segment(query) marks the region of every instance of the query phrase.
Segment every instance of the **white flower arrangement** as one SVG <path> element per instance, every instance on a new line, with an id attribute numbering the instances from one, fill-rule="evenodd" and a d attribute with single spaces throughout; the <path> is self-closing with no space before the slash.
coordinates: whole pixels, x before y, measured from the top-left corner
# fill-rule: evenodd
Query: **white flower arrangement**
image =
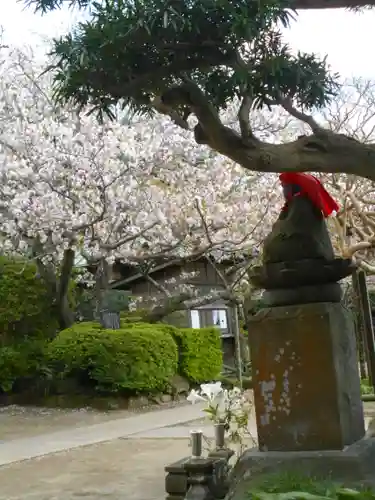
<path id="1" fill-rule="evenodd" d="M 234 444 L 239 445 L 241 453 L 244 447 L 244 442 L 247 437 L 255 444 L 255 440 L 251 434 L 249 428 L 249 417 L 252 411 L 253 407 L 252 403 L 246 398 L 243 391 L 235 386 L 231 391 L 223 388 L 221 382 L 215 382 L 200 385 L 200 390 L 191 390 L 187 398 L 192 404 L 199 402 L 205 402 L 207 407 L 203 410 L 207 415 L 210 421 L 216 426 L 222 426 L 224 430 L 227 445 Z"/>

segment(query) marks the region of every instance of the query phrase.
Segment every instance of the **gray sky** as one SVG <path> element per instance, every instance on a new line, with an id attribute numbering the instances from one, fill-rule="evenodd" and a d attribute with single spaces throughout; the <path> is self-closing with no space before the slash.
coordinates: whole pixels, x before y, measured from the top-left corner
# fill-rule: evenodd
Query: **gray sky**
<path id="1" fill-rule="evenodd" d="M 344 10 L 323 10 L 321 11 L 306 11 L 300 12 L 297 20 L 285 34 L 286 38 L 295 50 L 318 53 L 323 56 L 327 54 L 329 62 L 333 70 L 338 72 L 345 77 L 355 76 L 375 79 L 375 65 L 372 53 L 375 45 L 375 10 L 362 12 L 358 14 Z M 24 10 L 22 5 L 15 0 L 0 0 L 6 7 L 1 7 L 0 24 L 5 28 L 5 42 L 13 44 L 38 46 L 42 38 L 56 36 L 65 32 L 73 25 L 78 16 L 66 9 L 54 12 L 42 17 L 34 14 L 30 9 Z"/>

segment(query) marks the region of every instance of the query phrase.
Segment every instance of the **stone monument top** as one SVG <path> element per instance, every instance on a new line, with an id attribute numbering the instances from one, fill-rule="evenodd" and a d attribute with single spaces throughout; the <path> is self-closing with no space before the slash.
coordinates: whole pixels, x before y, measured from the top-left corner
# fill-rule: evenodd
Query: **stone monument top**
<path id="1" fill-rule="evenodd" d="M 299 173 L 282 173 L 280 179 L 284 194 L 285 202 L 278 219 L 273 226 L 271 233 L 264 239 L 262 265 L 253 268 L 250 277 L 253 284 L 259 288 L 266 289 L 265 298 L 269 305 L 278 305 L 281 297 L 284 304 L 326 301 L 340 302 L 341 290 L 337 282 L 351 274 L 353 267 L 351 259 L 336 258 L 325 221 L 326 217 L 335 216 L 339 207 L 317 178 L 309 174 Z M 304 287 L 305 293 L 291 293 L 291 289 Z M 317 293 L 317 286 L 321 292 L 321 285 L 329 285 L 322 294 Z"/>

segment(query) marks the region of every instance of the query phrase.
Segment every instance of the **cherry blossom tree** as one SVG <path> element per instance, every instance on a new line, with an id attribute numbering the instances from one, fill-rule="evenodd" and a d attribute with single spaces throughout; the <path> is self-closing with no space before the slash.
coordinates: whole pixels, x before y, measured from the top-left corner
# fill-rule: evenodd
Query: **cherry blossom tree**
<path id="1" fill-rule="evenodd" d="M 67 292 L 77 255 L 101 271 L 99 289 L 106 288 L 109 280 L 108 268 L 115 259 L 140 265 L 147 262 L 148 276 L 158 258 L 174 259 L 191 259 L 208 254 L 216 260 L 235 253 L 251 253 L 267 231 L 277 197 L 274 177 L 248 173 L 225 157 L 195 143 L 188 132 L 173 124 L 168 118 L 142 119 L 129 123 L 123 113 L 117 121 L 104 120 L 100 125 L 94 116 L 76 112 L 75 107 L 58 105 L 51 97 L 51 76 L 42 72 L 43 66 L 34 59 L 32 54 L 3 48 L 0 71 L 0 153 L 1 197 L 0 216 L 2 253 L 17 253 L 34 259 L 59 311 L 61 328 L 71 324 L 73 316 L 69 306 Z M 259 116 L 259 133 L 270 134 L 272 128 L 269 120 Z M 182 308 L 187 300 L 198 300 L 195 291 L 186 291 L 177 301 Z M 229 112 L 226 120 L 232 120 Z"/>
<path id="2" fill-rule="evenodd" d="M 337 251 L 344 257 L 353 258 L 358 265 L 371 274 L 375 272 L 375 267 L 372 263 L 374 258 L 375 236 L 375 185 L 373 181 L 352 175 L 339 174 L 325 175 L 321 176 L 324 183 L 331 191 L 340 204 L 341 208 L 337 218 L 330 221 L 330 227 Z M 345 83 L 341 90 L 339 95 L 322 114 L 322 118 L 333 132 L 340 131 L 365 145 L 375 140 L 375 82 L 361 79 L 354 79 Z"/>
<path id="3" fill-rule="evenodd" d="M 51 63 L 54 75 L 56 100 L 72 102 L 86 109 L 88 105 L 101 118 L 105 115 L 114 117 L 113 108 L 118 105 L 127 107 L 144 116 L 160 113 L 168 116 L 183 129 L 191 129 L 198 144 L 204 144 L 250 171 L 266 172 L 309 171 L 324 173 L 344 173 L 375 180 L 375 144 L 359 142 L 341 131 L 332 132 L 315 114 L 329 105 L 338 93 L 341 83 L 324 58 L 300 52 L 294 53 L 283 39 L 280 27 L 288 28 L 296 16 L 293 7 L 303 5 L 304 1 L 268 0 L 262 3 L 246 0 L 211 0 L 173 1 L 155 0 L 95 2 L 91 0 L 29 0 L 25 2 L 43 13 L 70 4 L 87 9 L 87 18 L 69 34 L 54 41 Z M 277 114 L 280 108 L 307 126 L 309 133 L 285 143 L 263 140 L 254 128 L 254 117 L 259 109 L 268 109 Z M 237 98 L 237 129 L 226 125 L 221 113 Z M 341 1 L 352 7 L 350 0 L 334 0 L 333 7 Z M 308 0 L 307 5 L 311 8 L 316 0 Z M 196 119 L 192 125 L 188 120 L 192 115 Z"/>

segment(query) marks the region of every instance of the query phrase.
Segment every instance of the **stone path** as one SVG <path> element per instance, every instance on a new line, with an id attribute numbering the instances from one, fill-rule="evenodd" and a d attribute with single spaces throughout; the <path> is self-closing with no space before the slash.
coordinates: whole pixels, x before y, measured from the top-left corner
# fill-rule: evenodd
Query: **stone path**
<path id="1" fill-rule="evenodd" d="M 84 498 L 91 500 L 161 500 L 165 499 L 164 484 L 164 465 L 189 455 L 188 438 L 191 429 L 201 428 L 208 437 L 213 437 L 213 430 L 202 418 L 202 405 L 187 406 L 129 416 L 82 427 L 4 442 L 0 444 L 0 500 L 77 500 Z M 255 422 L 251 421 L 251 430 L 256 435 Z"/>
<path id="2" fill-rule="evenodd" d="M 119 439 L 109 442 L 80 448 L 27 461 L 12 464 L 0 468 L 0 500 L 149 500 L 165 500 L 164 481 L 164 465 L 189 455 L 188 440 L 184 439 L 133 440 Z"/>
<path id="3" fill-rule="evenodd" d="M 0 500 L 76 500 L 83 497 L 92 500 L 161 500 L 165 497 L 164 486 L 164 466 L 189 454 L 189 433 L 191 428 L 202 428 L 202 405 L 187 405 L 186 406 L 123 418 L 83 427 L 4 442 L 0 446 Z M 208 436 L 213 438 L 212 427 L 207 427 L 203 420 L 203 429 Z"/>
<path id="4" fill-rule="evenodd" d="M 125 418 L 134 416 L 134 412 L 125 410 L 100 411 L 90 408 L 70 409 L 37 407 L 29 406 L 9 405 L 11 406 L 0 407 L 0 442 L 51 433 L 58 431 L 79 427 L 101 423 L 120 418 Z"/>
<path id="5" fill-rule="evenodd" d="M 6 441 L 0 444 L 0 466 L 49 454 L 117 439 L 121 437 L 130 437 L 135 434 L 140 439 L 144 433 L 170 426 L 174 426 L 202 418 L 202 405 L 189 405 L 137 415 L 130 417 L 120 418 L 97 424 L 30 437 Z M 189 436 L 189 430 L 185 427 L 184 436 Z"/>

